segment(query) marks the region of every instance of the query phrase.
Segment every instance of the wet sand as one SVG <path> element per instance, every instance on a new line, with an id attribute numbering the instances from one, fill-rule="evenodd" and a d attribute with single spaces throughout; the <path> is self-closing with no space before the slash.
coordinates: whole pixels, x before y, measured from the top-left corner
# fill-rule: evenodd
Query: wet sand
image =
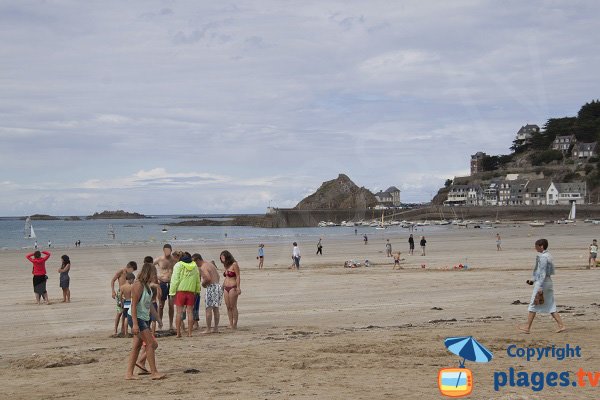
<path id="1" fill-rule="evenodd" d="M 600 326 L 599 269 L 586 270 L 588 245 L 600 232 L 600 227 L 581 223 L 576 226 L 502 227 L 495 229 L 460 229 L 428 235 L 427 256 L 421 258 L 418 242 L 414 257 L 407 254 L 407 231 L 373 231 L 365 247 L 360 236 L 324 242 L 324 256 L 315 256 L 316 243 L 299 241 L 303 256 L 301 272 L 289 271 L 291 246 L 266 247 L 265 271 L 256 270 L 256 245 L 227 242 L 185 249 L 202 253 L 205 259 L 217 259 L 220 250 L 228 248 L 239 261 L 242 273 L 239 331 L 227 330 L 226 307 L 221 307 L 221 334 L 188 338 L 160 337 L 157 358 L 159 370 L 168 374 L 167 380 L 152 383 L 146 376 L 139 382 L 123 381 L 131 339 L 111 339 L 115 309 L 108 284 L 117 268 L 146 255 L 159 256 L 162 246 L 101 248 L 55 249 L 48 263 L 50 306 L 35 306 L 29 265 L 22 251 L 2 251 L 0 273 L 12 279 L 3 281 L 0 296 L 4 334 L 0 338 L 0 382 L 8 399 L 111 398 L 194 399 L 205 396 L 229 399 L 389 399 L 441 399 L 437 384 L 438 369 L 458 366 L 459 359 L 444 348 L 443 339 L 450 336 L 473 336 L 494 353 L 494 361 L 486 364 L 467 363 L 474 373 L 474 399 L 597 399 L 600 388 L 547 387 L 537 393 L 530 388 L 506 387 L 494 392 L 493 379 L 495 371 L 570 371 L 572 376 L 580 367 L 591 371 L 600 370 L 597 333 Z M 558 270 L 554 278 L 556 301 L 568 330 L 558 335 L 550 315 L 538 315 L 530 335 L 518 333 L 514 327 L 526 320 L 527 306 L 512 302 L 528 303 L 532 289 L 527 284 L 535 257 L 533 242 L 540 237 L 547 237 Z M 506 349 L 511 343 L 521 347 L 563 345 L 581 346 L 582 358 L 559 361 L 551 359 L 531 361 L 507 357 Z M 60 255 L 67 251 L 72 261 L 70 304 L 57 303 L 61 298 L 57 271 Z M 403 251 L 403 270 L 392 272 L 393 259 L 385 257 L 385 238 L 390 238 L 395 251 Z M 371 260 L 372 268 L 343 269 L 345 259 Z M 503 252 L 496 252 L 495 232 L 501 233 Z M 470 265 L 467 271 L 453 271 L 452 266 L 461 263 Z M 199 373 L 183 373 L 192 367 Z"/>

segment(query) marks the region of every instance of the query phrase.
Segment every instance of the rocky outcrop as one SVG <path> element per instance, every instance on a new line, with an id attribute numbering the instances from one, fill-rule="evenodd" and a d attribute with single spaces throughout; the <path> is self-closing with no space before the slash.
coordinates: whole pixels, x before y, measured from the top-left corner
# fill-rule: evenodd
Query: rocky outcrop
<path id="1" fill-rule="evenodd" d="M 127 212 L 122 210 L 118 210 L 116 211 L 104 211 L 100 213 L 96 212 L 92 216 L 88 216 L 87 219 L 141 219 L 148 218 L 143 214 Z"/>
<path id="2" fill-rule="evenodd" d="M 359 187 L 346 175 L 340 174 L 336 179 L 324 182 L 316 192 L 299 202 L 295 209 L 300 210 L 339 209 L 364 209 L 376 205 L 377 202 L 374 194 L 364 187 Z"/>

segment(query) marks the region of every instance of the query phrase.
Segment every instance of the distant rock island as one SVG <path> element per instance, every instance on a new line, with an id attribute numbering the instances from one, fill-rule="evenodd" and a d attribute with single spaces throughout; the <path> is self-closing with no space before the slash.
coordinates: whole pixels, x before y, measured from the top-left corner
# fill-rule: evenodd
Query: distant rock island
<path id="1" fill-rule="evenodd" d="M 43 221 L 47 221 L 60 220 L 61 218 L 49 215 L 43 214 L 33 214 L 35 215 L 31 215 L 30 218 L 32 220 Z M 26 217 L 25 217 L 20 218 L 25 221 Z"/>
<path id="2" fill-rule="evenodd" d="M 104 211 L 99 213 L 97 212 L 92 215 L 87 217 L 86 219 L 90 220 L 97 219 L 144 219 L 149 217 L 142 214 L 137 213 L 133 212 L 128 212 L 121 210 L 114 211 Z"/>
<path id="3" fill-rule="evenodd" d="M 340 174 L 337 178 L 323 183 L 317 191 L 299 202 L 295 208 L 297 210 L 312 210 L 335 209 L 365 209 L 377 205 L 377 200 L 373 193 L 364 187 L 358 187 L 346 174 Z"/>

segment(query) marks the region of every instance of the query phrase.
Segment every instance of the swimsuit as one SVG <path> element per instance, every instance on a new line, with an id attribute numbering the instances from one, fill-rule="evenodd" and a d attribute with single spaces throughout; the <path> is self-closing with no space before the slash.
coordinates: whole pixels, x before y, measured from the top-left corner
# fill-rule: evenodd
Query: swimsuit
<path id="1" fill-rule="evenodd" d="M 206 286 L 205 297 L 205 304 L 206 308 L 217 307 L 221 305 L 223 294 L 223 288 L 219 283 L 214 283 Z"/>
<path id="2" fill-rule="evenodd" d="M 123 303 L 123 313 L 124 315 L 128 315 L 129 314 L 129 310 L 131 306 L 131 300 L 124 300 Z"/>
<path id="3" fill-rule="evenodd" d="M 225 286 L 223 287 L 226 292 L 227 290 L 228 294 L 231 289 L 236 289 L 237 287 L 237 285 L 233 285 L 235 286 Z"/>
<path id="4" fill-rule="evenodd" d="M 116 293 L 116 298 L 115 298 L 117 305 L 116 304 L 116 309 L 118 313 L 122 313 L 123 312 L 121 295 L 120 290 L 119 288 Z"/>
<path id="5" fill-rule="evenodd" d="M 225 277 L 228 277 L 233 278 L 237 276 L 235 272 L 234 271 L 230 271 L 228 270 L 223 273 L 224 278 Z"/>

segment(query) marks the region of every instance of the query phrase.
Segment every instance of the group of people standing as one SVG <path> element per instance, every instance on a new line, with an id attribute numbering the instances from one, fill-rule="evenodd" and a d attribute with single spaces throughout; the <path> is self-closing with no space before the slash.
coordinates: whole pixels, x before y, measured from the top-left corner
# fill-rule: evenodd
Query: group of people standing
<path id="1" fill-rule="evenodd" d="M 46 267 L 46 261 L 51 257 L 51 253 L 48 251 L 36 251 L 25 256 L 32 264 L 33 286 L 37 304 L 40 305 L 43 298 L 44 303 L 48 305 L 51 304 L 49 300 L 46 285 L 48 278 Z M 63 302 L 70 303 L 70 280 L 69 273 L 71 266 L 71 261 L 67 255 L 63 255 L 61 258 L 62 263 L 58 269 L 59 277 L 59 286 L 61 287 L 63 294 Z"/>
<path id="2" fill-rule="evenodd" d="M 133 260 L 116 273 L 111 281 L 112 296 L 117 302 L 117 316 L 115 320 L 115 334 L 118 329 L 118 321 L 122 321 L 122 333 L 126 332 L 125 321 L 133 333 L 133 343 L 126 374 L 126 379 L 134 379 L 133 373 L 136 365 L 145 372 L 144 364 L 148 359 L 152 379 L 160 379 L 165 376 L 157 372 L 154 352 L 158 346 L 155 336 L 156 324 L 161 328 L 165 308 L 168 309 L 169 328 L 179 339 L 184 331 L 190 338 L 194 329 L 199 329 L 201 293 L 204 288 L 204 297 L 206 326 L 202 334 L 218 333 L 220 318 L 219 308 L 224 297 L 230 329 L 237 330 L 238 318 L 237 300 L 241 293 L 240 267 L 232 254 L 226 250 L 220 252 L 220 261 L 224 268 L 222 285 L 220 278 L 220 274 L 215 263 L 205 261 L 200 254 L 181 251 L 172 251 L 171 245 L 165 243 L 162 255 L 155 260 L 148 255 L 144 260 L 143 266 L 135 281 L 132 273 L 137 270 L 137 265 Z M 119 287 L 115 290 L 114 286 L 117 281 Z M 140 350 L 145 350 L 141 357 Z M 184 327 L 187 319 L 187 329 Z"/>

